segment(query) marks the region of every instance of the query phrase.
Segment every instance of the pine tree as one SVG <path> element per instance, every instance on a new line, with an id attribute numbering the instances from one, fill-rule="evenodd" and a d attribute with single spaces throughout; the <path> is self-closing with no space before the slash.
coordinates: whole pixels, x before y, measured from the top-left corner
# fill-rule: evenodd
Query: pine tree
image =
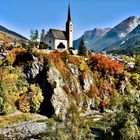
<path id="1" fill-rule="evenodd" d="M 79 53 L 78 51 L 79 55 L 85 56 L 86 57 L 88 52 L 87 48 L 85 46 L 83 39 L 80 41 L 79 49 Z"/>
<path id="2" fill-rule="evenodd" d="M 36 42 L 39 37 L 39 34 L 37 29 L 36 31 L 35 29 L 34 38 Z"/>
<path id="3" fill-rule="evenodd" d="M 46 34 L 44 29 L 43 28 L 41 34 L 40 38 L 40 42 L 45 42 L 46 38 Z"/>
<path id="4" fill-rule="evenodd" d="M 30 34 L 31 41 L 34 41 L 34 30 L 32 30 L 31 29 Z"/>

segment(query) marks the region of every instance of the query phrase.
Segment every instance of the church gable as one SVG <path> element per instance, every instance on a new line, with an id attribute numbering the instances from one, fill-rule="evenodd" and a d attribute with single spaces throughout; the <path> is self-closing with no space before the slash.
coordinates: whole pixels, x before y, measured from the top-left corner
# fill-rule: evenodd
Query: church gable
<path id="1" fill-rule="evenodd" d="M 46 44 L 52 49 L 54 49 L 55 41 L 55 39 L 52 33 L 49 31 L 46 37 Z"/>
<path id="2" fill-rule="evenodd" d="M 50 33 L 51 32 L 55 39 L 66 40 L 67 40 L 66 37 L 66 32 L 64 31 L 54 29 L 50 29 Z"/>
<path id="3" fill-rule="evenodd" d="M 65 34 L 65 32 L 60 30 L 52 29 L 50 29 L 48 33 L 46 38 L 46 42 L 48 45 L 48 47 L 49 45 L 51 49 L 59 49 L 64 50 L 68 49 L 67 44 L 67 40 Z"/>

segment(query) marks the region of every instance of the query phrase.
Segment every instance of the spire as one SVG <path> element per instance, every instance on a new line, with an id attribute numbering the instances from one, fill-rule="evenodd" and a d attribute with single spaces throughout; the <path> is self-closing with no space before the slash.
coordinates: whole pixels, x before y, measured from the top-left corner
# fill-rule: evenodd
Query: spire
<path id="1" fill-rule="evenodd" d="M 68 6 L 68 19 L 66 20 L 71 21 L 71 17 L 70 8 L 70 3 Z"/>

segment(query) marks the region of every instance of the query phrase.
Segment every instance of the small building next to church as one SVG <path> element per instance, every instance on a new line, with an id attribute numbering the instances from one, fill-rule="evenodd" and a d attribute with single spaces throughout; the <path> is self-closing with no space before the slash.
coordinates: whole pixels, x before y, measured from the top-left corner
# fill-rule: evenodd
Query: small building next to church
<path id="1" fill-rule="evenodd" d="M 52 49 L 56 49 L 54 50 L 59 49 L 66 50 L 73 47 L 73 25 L 71 20 L 70 5 L 68 7 L 68 15 L 66 25 L 66 30 L 64 31 L 56 29 L 50 29 L 48 33 L 47 32 L 46 40 L 46 44 Z"/>

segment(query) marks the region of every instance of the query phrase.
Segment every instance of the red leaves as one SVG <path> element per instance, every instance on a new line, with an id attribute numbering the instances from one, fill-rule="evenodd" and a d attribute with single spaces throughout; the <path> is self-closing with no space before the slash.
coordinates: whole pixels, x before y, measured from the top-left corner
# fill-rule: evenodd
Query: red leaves
<path id="1" fill-rule="evenodd" d="M 112 60 L 111 60 L 101 55 L 97 54 L 98 55 L 90 55 L 90 57 L 88 57 L 88 64 L 93 72 L 94 82 L 93 86 L 92 84 L 89 91 L 88 92 L 88 96 L 91 97 L 95 98 L 95 101 L 103 107 L 106 107 L 110 102 L 110 97 L 115 94 L 116 90 L 116 87 L 114 79 L 117 77 L 117 78 L 121 78 L 122 75 L 124 71 L 123 64 L 122 66 L 119 62 Z"/>
<path id="2" fill-rule="evenodd" d="M 91 58 L 90 59 L 90 63 L 92 64 L 93 70 L 96 70 L 102 72 L 104 74 L 108 74 L 116 76 L 119 76 L 123 73 L 124 69 L 122 65 L 118 62 L 113 60 L 109 60 L 109 59 L 101 55 L 98 54 L 96 55 Z"/>
<path id="3" fill-rule="evenodd" d="M 69 63 L 71 63 L 77 66 L 81 65 L 80 64 L 78 60 L 75 56 L 70 55 L 68 58 Z"/>
<path id="4" fill-rule="evenodd" d="M 49 54 L 49 58 L 51 63 L 52 64 L 58 69 L 59 69 L 63 76 L 66 77 L 68 76 L 68 70 L 63 60 L 63 54 L 62 53 L 57 51 L 54 51 Z"/>

